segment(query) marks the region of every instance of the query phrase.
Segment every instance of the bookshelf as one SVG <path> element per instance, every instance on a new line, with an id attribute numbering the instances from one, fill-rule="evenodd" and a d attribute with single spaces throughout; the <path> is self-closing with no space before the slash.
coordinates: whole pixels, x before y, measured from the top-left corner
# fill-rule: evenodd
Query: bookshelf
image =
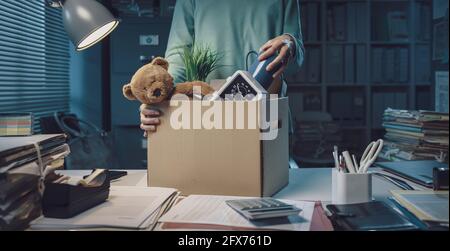
<path id="1" fill-rule="evenodd" d="M 353 146 L 355 151 L 360 153 L 369 141 L 383 136 L 384 132 L 381 126 L 382 113 L 386 107 L 409 109 L 432 109 L 431 66 L 431 25 L 432 17 L 431 0 L 300 0 L 304 41 L 306 51 L 304 65 L 299 73 L 286 79 L 289 85 L 288 92 L 291 98 L 291 107 L 294 119 L 301 121 L 297 116 L 304 111 L 318 111 L 330 113 L 334 120 L 340 124 L 344 135 L 344 145 Z"/>

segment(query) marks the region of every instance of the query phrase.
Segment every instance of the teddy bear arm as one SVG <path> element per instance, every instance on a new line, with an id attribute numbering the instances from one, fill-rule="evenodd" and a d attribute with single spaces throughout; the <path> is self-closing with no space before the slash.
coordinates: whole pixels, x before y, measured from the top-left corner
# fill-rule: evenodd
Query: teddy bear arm
<path id="1" fill-rule="evenodd" d="M 196 87 L 200 87 L 201 89 L 201 95 L 204 96 L 205 96 L 214 92 L 214 90 L 209 84 L 202 82 L 196 81 L 198 82 L 189 82 L 183 83 L 176 85 L 175 89 L 174 94 L 183 94 L 192 97 L 193 93 L 193 88 Z"/>

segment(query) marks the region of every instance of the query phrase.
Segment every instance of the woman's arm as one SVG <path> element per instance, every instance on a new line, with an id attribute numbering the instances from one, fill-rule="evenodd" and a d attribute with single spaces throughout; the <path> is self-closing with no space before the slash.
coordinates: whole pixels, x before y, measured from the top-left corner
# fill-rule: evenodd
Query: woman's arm
<path id="1" fill-rule="evenodd" d="M 278 56 L 272 63 L 268 65 L 267 70 L 270 71 L 280 63 L 284 65 L 274 74 L 274 79 L 286 71 L 287 74 L 292 74 L 297 72 L 300 68 L 303 62 L 304 56 L 304 49 L 301 30 L 300 11 L 300 6 L 298 0 L 283 0 L 284 7 L 283 26 L 283 35 L 282 35 L 270 40 L 261 47 L 262 54 L 260 55 L 259 60 L 261 61 L 271 56 L 278 51 Z"/>
<path id="2" fill-rule="evenodd" d="M 298 0 L 286 0 L 282 2 L 284 2 L 285 6 L 284 27 L 283 31 L 285 35 L 289 35 L 294 43 L 295 44 L 294 53 L 290 63 L 287 67 L 286 72 L 288 74 L 292 74 L 298 72 L 303 63 L 304 59 L 304 53 L 305 51 L 303 42 L 303 38 L 301 29 L 300 4 Z"/>
<path id="3" fill-rule="evenodd" d="M 194 42 L 194 9 L 195 5 L 194 0 L 183 0 L 176 2 L 172 24 L 170 33 L 165 57 L 169 63 L 169 72 L 174 79 L 174 83 L 180 83 L 185 81 L 185 72 L 184 65 L 181 58 L 179 54 L 181 47 L 186 46 L 192 46 Z"/>

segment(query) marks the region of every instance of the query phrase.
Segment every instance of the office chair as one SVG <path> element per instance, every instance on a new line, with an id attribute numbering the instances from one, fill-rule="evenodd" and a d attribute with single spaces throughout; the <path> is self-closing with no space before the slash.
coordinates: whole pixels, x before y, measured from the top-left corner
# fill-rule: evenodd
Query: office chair
<path id="1" fill-rule="evenodd" d="M 40 119 L 41 132 L 45 134 L 63 133 L 67 135 L 67 142 L 71 151 L 70 155 L 66 158 L 65 165 L 65 169 L 94 169 L 98 168 L 105 169 L 118 169 L 118 163 L 114 149 L 114 141 L 111 135 L 89 122 L 78 118 L 75 114 L 68 114 L 60 112 L 55 112 L 53 116 L 44 117 Z"/>

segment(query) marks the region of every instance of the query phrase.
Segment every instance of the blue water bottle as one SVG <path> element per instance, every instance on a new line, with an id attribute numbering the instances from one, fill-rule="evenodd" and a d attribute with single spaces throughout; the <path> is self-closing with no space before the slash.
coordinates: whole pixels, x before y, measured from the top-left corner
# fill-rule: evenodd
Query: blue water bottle
<path id="1" fill-rule="evenodd" d="M 256 60 L 251 66 L 248 71 L 252 74 L 253 78 L 255 78 L 260 84 L 263 88 L 264 87 L 267 91 L 274 79 L 273 76 L 280 68 L 282 65 L 281 63 L 276 66 L 275 68 L 270 71 L 266 70 L 267 66 L 277 57 L 276 53 L 265 60 L 260 62 L 259 60 Z"/>

